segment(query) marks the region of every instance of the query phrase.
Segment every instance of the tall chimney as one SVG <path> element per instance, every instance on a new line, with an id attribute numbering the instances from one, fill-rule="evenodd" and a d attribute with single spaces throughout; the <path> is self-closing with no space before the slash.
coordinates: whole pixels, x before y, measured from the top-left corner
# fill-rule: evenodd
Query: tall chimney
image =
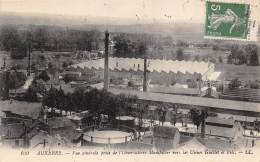
<path id="1" fill-rule="evenodd" d="M 104 66 L 104 89 L 107 90 L 108 90 L 109 86 L 109 56 L 108 52 L 109 44 L 109 34 L 107 30 L 105 33 L 105 51 Z"/>
<path id="2" fill-rule="evenodd" d="M 143 79 L 143 91 L 146 92 L 147 90 L 147 58 L 145 54 L 144 56 L 144 67 L 143 76 L 144 74 Z"/>
<path id="3" fill-rule="evenodd" d="M 31 64 L 30 66 L 31 62 L 30 64 L 31 58 L 30 54 L 31 56 L 31 52 L 30 45 L 29 45 L 27 50 L 28 54 L 28 63 L 27 76 L 30 76 L 31 70 L 30 72 L 31 68 Z"/>
<path id="4" fill-rule="evenodd" d="M 5 71 L 6 67 L 6 57 L 4 57 L 4 61 L 3 68 Z"/>
<path id="5" fill-rule="evenodd" d="M 9 86 L 10 76 L 10 72 L 7 70 L 5 70 L 4 73 L 4 95 L 3 96 L 4 100 L 9 99 Z"/>

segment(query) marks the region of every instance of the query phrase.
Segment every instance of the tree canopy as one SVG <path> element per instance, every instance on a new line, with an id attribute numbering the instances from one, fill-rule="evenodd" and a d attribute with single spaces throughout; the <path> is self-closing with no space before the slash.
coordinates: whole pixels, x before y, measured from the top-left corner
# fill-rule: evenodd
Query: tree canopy
<path id="1" fill-rule="evenodd" d="M 60 88 L 61 89 L 56 89 L 52 87 L 48 91 L 45 96 L 42 104 L 51 108 L 57 108 L 61 110 L 79 112 L 88 110 L 91 114 L 105 114 L 109 116 L 109 118 L 113 120 L 117 115 L 121 115 L 129 113 L 129 109 L 130 105 L 136 101 L 136 96 L 129 96 L 121 94 L 119 95 L 113 95 L 113 94 L 103 90 L 91 89 L 87 89 L 87 90 L 80 88 L 76 89 L 73 93 L 64 93 L 64 91 Z"/>
<path id="2" fill-rule="evenodd" d="M 103 43 L 102 36 L 101 32 L 97 30 L 91 30 L 87 31 L 83 30 L 65 29 L 61 27 L 57 27 L 40 25 L 32 25 L 22 30 L 18 27 L 13 25 L 6 25 L 1 28 L 0 32 L 0 36 L 1 40 L 0 40 L 3 50 L 9 51 L 13 50 L 18 51 L 12 55 L 18 58 L 20 58 L 16 55 L 23 53 L 26 57 L 26 51 L 27 47 L 31 46 L 31 49 L 43 51 L 45 50 L 52 51 L 65 51 L 80 50 L 84 50 L 88 51 L 101 49 L 99 44 Z"/>

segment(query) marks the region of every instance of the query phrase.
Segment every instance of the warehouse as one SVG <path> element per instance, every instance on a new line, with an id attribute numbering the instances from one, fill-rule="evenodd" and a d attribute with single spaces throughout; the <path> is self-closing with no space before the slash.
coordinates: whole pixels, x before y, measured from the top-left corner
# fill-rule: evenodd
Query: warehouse
<path id="1" fill-rule="evenodd" d="M 215 66 L 211 63 L 207 62 L 179 61 L 167 60 L 151 59 L 147 59 L 147 72 L 148 82 L 151 84 L 167 85 L 166 86 L 177 84 L 176 83 L 188 85 L 190 89 L 191 88 L 198 88 L 198 81 L 200 80 L 204 81 L 208 80 L 214 71 Z M 110 80 L 120 79 L 124 79 L 133 80 L 142 83 L 144 66 L 144 59 L 128 58 L 121 58 L 109 57 L 109 74 Z M 72 64 L 72 68 L 76 71 L 81 71 L 82 75 L 86 74 L 92 74 L 88 77 L 97 77 L 102 79 L 104 77 L 103 73 L 104 69 L 104 59 L 99 59 L 97 60 L 92 60 L 73 65 Z"/>

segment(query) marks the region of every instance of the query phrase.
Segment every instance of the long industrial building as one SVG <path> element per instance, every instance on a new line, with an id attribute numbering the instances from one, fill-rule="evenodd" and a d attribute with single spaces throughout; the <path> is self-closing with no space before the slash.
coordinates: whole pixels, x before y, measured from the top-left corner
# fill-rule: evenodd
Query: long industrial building
<path id="1" fill-rule="evenodd" d="M 177 83 L 182 84 L 186 84 L 193 88 L 197 87 L 198 81 L 207 81 L 214 72 L 215 67 L 213 63 L 207 62 L 179 61 L 167 60 L 151 59 L 147 59 L 147 76 L 151 84 L 172 85 Z M 126 79 L 140 81 L 143 79 L 144 61 L 143 59 L 129 58 L 123 58 L 109 57 L 109 75 L 110 79 Z M 104 59 L 99 59 L 97 60 L 92 60 L 73 65 L 72 64 L 72 68 L 76 71 L 80 71 L 84 77 L 84 75 L 90 77 L 97 77 L 103 80 L 104 74 Z"/>

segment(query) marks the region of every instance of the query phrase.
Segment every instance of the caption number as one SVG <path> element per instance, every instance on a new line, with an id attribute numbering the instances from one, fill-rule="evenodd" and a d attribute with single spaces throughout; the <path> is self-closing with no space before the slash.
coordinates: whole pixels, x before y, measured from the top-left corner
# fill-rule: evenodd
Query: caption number
<path id="1" fill-rule="evenodd" d="M 221 6 L 220 5 L 212 4 L 211 6 L 211 10 L 216 11 L 217 10 L 221 10 Z"/>

